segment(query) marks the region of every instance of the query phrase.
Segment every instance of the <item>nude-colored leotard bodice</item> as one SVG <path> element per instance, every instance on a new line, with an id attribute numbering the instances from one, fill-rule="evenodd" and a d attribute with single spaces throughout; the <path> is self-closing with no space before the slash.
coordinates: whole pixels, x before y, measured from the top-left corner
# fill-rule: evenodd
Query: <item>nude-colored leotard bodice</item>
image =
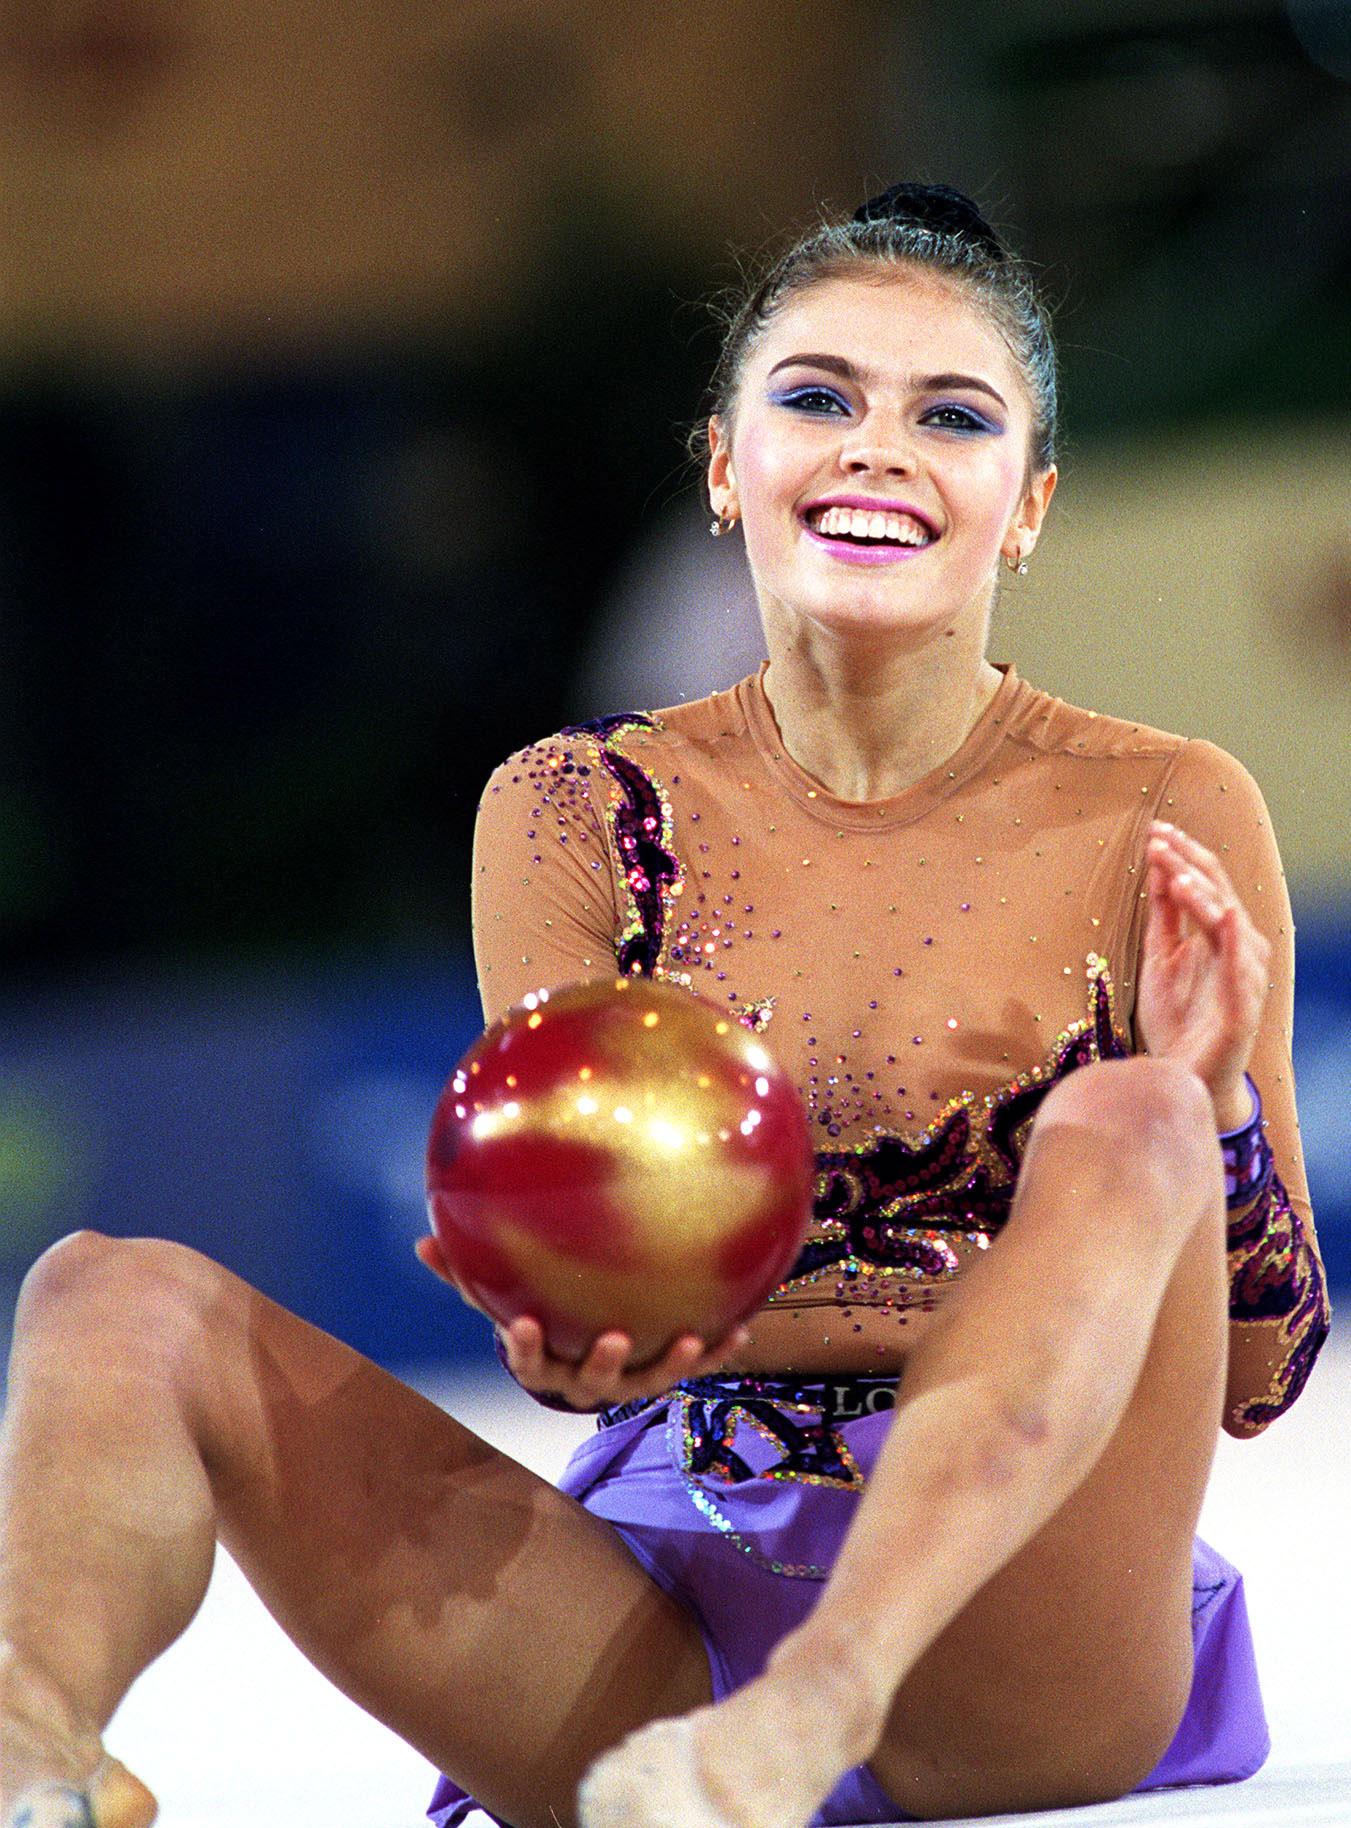
<path id="1" fill-rule="evenodd" d="M 490 1022 L 533 989 L 634 971 L 685 984 L 755 1029 L 800 1087 L 814 1132 L 819 1171 L 813 1225 L 803 1257 L 753 1322 L 753 1345 L 734 1365 L 746 1371 L 892 1372 L 963 1265 L 998 1239 L 1038 1098 L 1057 1076 L 1095 1058 L 1135 1051 L 1132 1017 L 1145 909 L 1145 847 L 1151 818 L 1170 819 L 1216 852 L 1272 950 L 1272 985 L 1250 1073 L 1260 1088 L 1279 1180 L 1261 1242 L 1234 1255 L 1235 1323 L 1265 1329 L 1270 1383 L 1229 1424 L 1253 1433 L 1298 1394 L 1326 1325 L 1326 1303 L 1298 1140 L 1291 1061 L 1293 925 L 1280 862 L 1261 794 L 1238 762 L 1214 746 L 1075 708 L 1031 687 L 1011 668 L 958 752 L 899 796 L 865 804 L 838 800 L 786 755 L 760 674 L 697 702 L 578 725 L 520 751 L 494 773 L 480 804 L 473 883 L 475 945 L 485 1017 Z"/>

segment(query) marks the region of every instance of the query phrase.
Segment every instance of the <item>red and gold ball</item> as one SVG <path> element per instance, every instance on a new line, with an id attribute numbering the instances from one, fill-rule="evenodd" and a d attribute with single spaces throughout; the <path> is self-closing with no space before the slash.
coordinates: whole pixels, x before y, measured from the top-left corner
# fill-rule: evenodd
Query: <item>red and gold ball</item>
<path id="1" fill-rule="evenodd" d="M 577 1361 L 599 1332 L 618 1327 L 634 1339 L 633 1364 L 658 1356 L 676 1335 L 689 1331 L 715 1342 L 755 1310 L 786 1274 L 802 1247 L 810 1211 L 814 1167 L 807 1121 L 796 1088 L 754 1033 L 718 1007 L 678 987 L 650 980 L 615 978 L 532 995 L 487 1030 L 463 1057 L 437 1104 L 428 1151 L 427 1182 L 429 1218 L 445 1259 L 468 1296 L 502 1324 L 524 1313 L 540 1319 L 551 1352 Z"/>

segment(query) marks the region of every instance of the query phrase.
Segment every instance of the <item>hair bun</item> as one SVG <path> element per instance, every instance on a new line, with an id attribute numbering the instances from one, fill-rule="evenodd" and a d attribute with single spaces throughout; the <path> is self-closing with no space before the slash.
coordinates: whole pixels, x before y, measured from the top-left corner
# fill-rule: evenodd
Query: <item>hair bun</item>
<path id="1" fill-rule="evenodd" d="M 864 202 L 854 213 L 852 221 L 863 225 L 889 221 L 921 228 L 942 234 L 960 235 L 982 248 L 992 259 L 1004 260 L 1007 252 L 994 230 L 973 201 L 963 193 L 947 185 L 900 182 Z"/>

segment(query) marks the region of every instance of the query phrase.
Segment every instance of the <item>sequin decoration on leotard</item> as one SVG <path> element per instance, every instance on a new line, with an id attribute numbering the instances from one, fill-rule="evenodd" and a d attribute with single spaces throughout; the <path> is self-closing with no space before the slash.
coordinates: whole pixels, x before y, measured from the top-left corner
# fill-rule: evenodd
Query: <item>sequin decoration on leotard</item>
<path id="1" fill-rule="evenodd" d="M 825 1580 L 826 1566 L 769 1554 L 728 1516 L 728 1506 L 738 1510 L 749 1524 L 749 1511 L 760 1509 L 749 1496 L 769 1485 L 810 1484 L 855 1498 L 866 1482 L 839 1424 L 888 1411 L 896 1405 L 896 1378 L 849 1375 L 825 1380 L 722 1373 L 682 1381 L 669 1392 L 601 1410 L 597 1424 L 602 1431 L 650 1412 L 652 1427 L 662 1426 L 666 1452 L 697 1512 L 727 1543 L 770 1573 L 801 1579 Z"/>
<path id="2" fill-rule="evenodd" d="M 753 1482 L 804 1483 L 859 1495 L 865 1486 L 861 1470 L 838 1428 L 832 1386 L 826 1383 L 818 1395 L 786 1385 L 777 1390 L 774 1379 L 692 1380 L 672 1392 L 665 1421 L 667 1447 L 693 1505 L 724 1540 L 769 1572 L 791 1578 L 825 1581 L 830 1570 L 824 1566 L 769 1556 L 735 1524 L 725 1508 L 733 1487 Z"/>
<path id="3" fill-rule="evenodd" d="M 613 781 L 610 816 L 625 899 L 625 916 L 616 944 L 618 969 L 625 974 L 654 975 L 663 950 L 664 932 L 671 901 L 683 892 L 683 872 L 673 846 L 672 805 L 652 777 L 617 749 L 610 739 L 629 729 L 655 727 L 653 719 L 642 714 L 624 714 L 568 726 L 560 733 L 565 737 L 590 736 L 597 742 L 600 763 Z"/>
<path id="4" fill-rule="evenodd" d="M 1286 1346 L 1275 1366 L 1265 1397 L 1245 1404 L 1233 1420 L 1241 1432 L 1257 1433 L 1296 1400 L 1308 1378 L 1330 1328 L 1330 1312 L 1324 1275 L 1279 1177 L 1273 1174 L 1251 1205 L 1230 1218 L 1228 1232 L 1231 1321 L 1254 1324 L 1282 1319 L 1281 1336 Z"/>
<path id="5" fill-rule="evenodd" d="M 1007 1220 L 1033 1117 L 1051 1086 L 1084 1064 L 1129 1055 L 1129 1042 L 1116 1026 L 1113 988 L 1107 962 L 1095 953 L 1087 956 L 1088 1014 L 1061 1034 L 1046 1059 L 979 1101 L 968 1092 L 953 1100 L 915 1141 L 891 1132 L 873 1135 L 844 1150 L 818 1152 L 812 1235 L 771 1301 L 800 1301 L 804 1289 L 845 1277 L 866 1279 L 873 1298 L 897 1297 L 905 1286 L 931 1284 L 957 1275 L 961 1262 L 950 1240 L 955 1235 L 974 1248 L 986 1248 Z"/>

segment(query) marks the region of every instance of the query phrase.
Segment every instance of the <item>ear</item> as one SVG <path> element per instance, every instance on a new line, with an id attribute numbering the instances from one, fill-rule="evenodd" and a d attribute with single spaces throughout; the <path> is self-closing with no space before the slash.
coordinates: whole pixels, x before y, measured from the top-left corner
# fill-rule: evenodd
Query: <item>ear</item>
<path id="1" fill-rule="evenodd" d="M 1058 470 L 1054 466 L 1033 478 L 1006 535 L 1002 550 L 1005 557 L 1013 560 L 1015 564 L 1027 560 L 1035 545 L 1058 480 Z"/>
<path id="2" fill-rule="evenodd" d="M 707 473 L 707 484 L 710 503 L 716 515 L 726 522 L 739 517 L 736 482 L 728 432 L 722 419 L 715 414 L 709 421 L 708 432 L 710 455 Z"/>

